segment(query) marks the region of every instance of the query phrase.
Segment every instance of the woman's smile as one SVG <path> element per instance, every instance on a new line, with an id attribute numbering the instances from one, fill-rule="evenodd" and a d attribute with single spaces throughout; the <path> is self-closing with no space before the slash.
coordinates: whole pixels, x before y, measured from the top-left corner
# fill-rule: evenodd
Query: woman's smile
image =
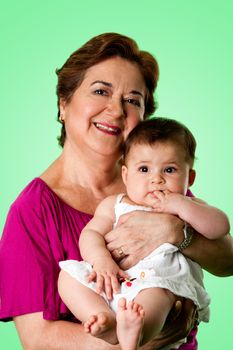
<path id="1" fill-rule="evenodd" d="M 119 127 L 105 123 L 97 122 L 92 123 L 94 124 L 97 129 L 104 133 L 111 135 L 116 136 L 120 134 L 122 130 Z"/>

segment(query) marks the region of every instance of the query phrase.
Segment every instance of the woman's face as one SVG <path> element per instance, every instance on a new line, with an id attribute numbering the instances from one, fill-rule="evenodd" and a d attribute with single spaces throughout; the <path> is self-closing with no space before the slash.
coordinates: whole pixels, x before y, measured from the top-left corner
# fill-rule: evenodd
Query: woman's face
<path id="1" fill-rule="evenodd" d="M 88 149 L 95 152 L 105 155 L 120 155 L 121 145 L 129 133 L 138 123 L 143 117 L 145 109 L 144 105 L 146 89 L 143 77 L 137 65 L 119 57 L 113 57 L 97 64 L 89 68 L 86 73 L 83 81 L 74 93 L 70 102 L 60 100 L 60 109 L 62 117 L 65 123 L 66 133 L 65 147 L 68 144 L 84 152 Z"/>

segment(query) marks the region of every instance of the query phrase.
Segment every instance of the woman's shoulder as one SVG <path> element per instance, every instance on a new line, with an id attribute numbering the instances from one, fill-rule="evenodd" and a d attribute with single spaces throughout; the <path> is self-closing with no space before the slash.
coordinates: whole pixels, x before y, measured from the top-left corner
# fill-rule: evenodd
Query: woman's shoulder
<path id="1" fill-rule="evenodd" d="M 56 216 L 63 211 L 63 207 L 65 207 L 65 210 L 73 215 L 77 215 L 74 208 L 70 207 L 64 202 L 58 196 L 47 184 L 45 181 L 38 177 L 36 177 L 23 189 L 15 200 L 10 207 L 10 212 L 16 212 L 24 217 L 26 215 L 30 215 L 38 218 L 47 217 L 52 215 Z"/>
<path id="2" fill-rule="evenodd" d="M 38 178 L 35 178 L 24 188 L 15 200 L 11 205 L 9 209 L 3 231 L 3 235 L 4 241 L 11 241 L 12 237 L 16 240 L 17 236 L 17 243 L 21 238 L 23 242 L 25 238 L 26 240 L 33 235 L 40 234 L 44 231 L 45 223 L 51 221 L 51 217 L 50 210 L 43 210 L 43 203 L 42 205 L 44 194 L 50 189 L 47 189 L 45 183 Z"/>
<path id="3" fill-rule="evenodd" d="M 32 215 L 33 217 L 42 218 L 43 216 L 43 220 L 47 220 L 52 217 L 55 219 L 55 217 L 59 217 L 61 219 L 67 218 L 67 220 L 72 217 L 79 220 L 89 221 L 92 217 L 92 215 L 86 213 L 76 209 L 72 207 L 68 204 L 53 191 L 45 181 L 39 177 L 36 177 L 25 187 L 12 204 L 10 208 L 10 212 L 15 211 L 22 214 L 23 216 L 28 215 Z"/>
<path id="4" fill-rule="evenodd" d="M 64 202 L 57 195 L 41 178 L 35 178 L 25 187 L 12 204 L 9 209 L 4 228 L 4 232 L 10 231 L 12 232 L 17 230 L 23 232 L 23 236 L 26 232 L 35 234 L 35 230 L 40 236 L 43 231 L 46 236 L 49 231 L 50 237 L 55 232 L 60 232 L 61 229 L 67 232 L 72 228 L 72 231 L 76 233 L 80 231 L 89 222 L 92 217 L 91 215 L 81 212 L 71 207 Z"/>
<path id="5" fill-rule="evenodd" d="M 48 197 L 52 197 L 56 195 L 52 191 L 43 180 L 38 177 L 36 177 L 23 189 L 15 200 L 12 204 L 13 207 L 19 207 L 17 208 L 24 207 L 33 206 L 34 208 L 41 204 L 41 202 L 44 196 Z"/>

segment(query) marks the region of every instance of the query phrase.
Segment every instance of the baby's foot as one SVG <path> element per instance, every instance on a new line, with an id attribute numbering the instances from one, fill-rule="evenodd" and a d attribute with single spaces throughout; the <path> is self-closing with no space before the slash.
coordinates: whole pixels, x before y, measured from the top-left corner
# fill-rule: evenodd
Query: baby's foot
<path id="1" fill-rule="evenodd" d="M 127 306 L 125 298 L 121 298 L 118 303 L 118 307 L 116 315 L 117 325 L 117 334 L 120 345 L 122 350 L 137 350 L 139 347 L 139 343 L 144 320 L 144 316 L 145 314 L 142 306 L 132 301 L 129 302 Z"/>
<path id="2" fill-rule="evenodd" d="M 117 344 L 116 327 L 116 321 L 114 313 L 101 312 L 96 315 L 93 315 L 83 324 L 85 332 L 89 333 L 98 338 L 100 338 L 110 343 L 111 344 Z"/>

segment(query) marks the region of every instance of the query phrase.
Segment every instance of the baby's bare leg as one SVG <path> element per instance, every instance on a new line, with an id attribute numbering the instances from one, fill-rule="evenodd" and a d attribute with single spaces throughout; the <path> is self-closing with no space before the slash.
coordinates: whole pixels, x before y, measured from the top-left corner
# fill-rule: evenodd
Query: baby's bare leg
<path id="1" fill-rule="evenodd" d="M 79 282 L 67 273 L 65 271 L 61 271 L 58 283 L 59 293 L 62 299 L 67 306 L 75 316 L 78 319 L 83 322 L 84 328 L 85 331 L 112 344 L 117 344 L 116 327 L 116 321 L 115 314 L 109 307 L 106 302 L 101 296 Z"/>
<path id="2" fill-rule="evenodd" d="M 142 338 L 141 345 L 144 344 L 155 337 L 155 336 L 159 334 L 166 320 L 167 316 L 171 309 L 174 303 L 177 298 L 174 294 L 169 291 L 165 289 L 159 288 L 149 288 L 141 291 L 135 298 L 134 301 L 142 306 L 145 313 L 144 324 L 142 332 Z"/>
<path id="3" fill-rule="evenodd" d="M 118 303 L 118 307 L 116 315 L 117 323 L 117 334 L 120 345 L 122 350 L 136 350 L 139 348 L 139 344 L 141 336 L 141 331 L 143 326 L 144 316 L 144 311 L 142 307 L 134 301 L 130 301 L 127 306 L 126 298 L 121 298 Z"/>

